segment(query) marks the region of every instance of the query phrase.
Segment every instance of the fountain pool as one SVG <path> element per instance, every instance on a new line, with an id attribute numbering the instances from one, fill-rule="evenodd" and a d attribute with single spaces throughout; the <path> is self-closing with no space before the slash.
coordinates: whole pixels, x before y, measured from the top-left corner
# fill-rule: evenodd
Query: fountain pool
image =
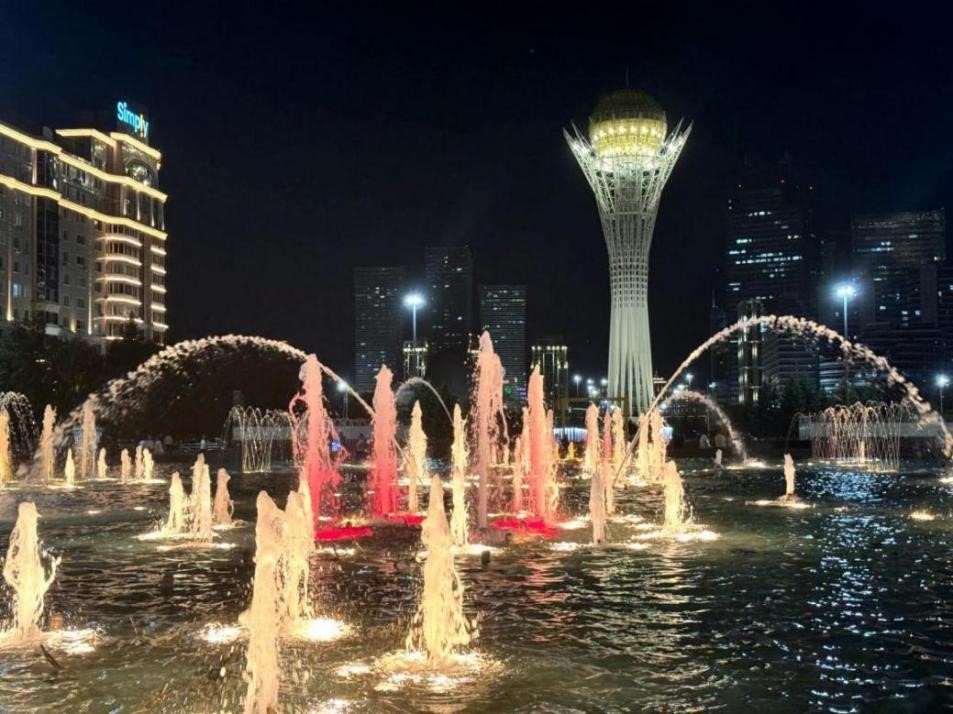
<path id="1" fill-rule="evenodd" d="M 313 557 L 310 591 L 321 612 L 350 624 L 355 635 L 329 643 L 287 638 L 281 645 L 281 711 L 533 710 L 642 709 L 779 710 L 936 709 L 950 702 L 953 650 L 945 624 L 953 615 L 953 487 L 940 481 L 941 471 L 904 463 L 896 476 L 797 462 L 797 493 L 815 506 L 811 510 L 751 509 L 745 502 L 777 497 L 783 476 L 780 457 L 765 468 L 715 472 L 709 460 L 678 462 L 695 520 L 720 534 L 718 541 L 685 543 L 670 538 L 639 542 L 639 534 L 662 523 L 664 504 L 661 484 L 617 491 L 618 517 L 608 519 L 609 545 L 591 549 L 589 528 L 557 529 L 556 541 L 526 540 L 498 549 L 487 563 L 474 556 L 457 556 L 467 615 L 479 618 L 480 636 L 469 652 L 473 666 L 438 678 L 392 673 L 381 663 L 404 642 L 422 578 L 419 529 L 381 526 L 357 548 L 320 549 Z M 190 464 L 155 464 L 154 483 L 84 483 L 84 489 L 69 491 L 17 486 L 0 492 L 0 552 L 5 552 L 19 501 L 33 501 L 42 515 L 38 527 L 46 549 L 63 558 L 46 599 L 45 614 L 67 630 L 95 629 L 96 646 L 53 650 L 58 670 L 33 647 L 3 652 L 0 705 L 12 711 L 242 711 L 245 638 L 238 617 L 250 604 L 256 497 L 265 488 L 283 508 L 294 474 L 236 474 L 229 484 L 239 525 L 216 536 L 231 549 L 159 550 L 159 544 L 134 537 L 157 527 L 168 512 L 168 477 L 177 469 L 191 492 Z M 561 510 L 577 519 L 588 511 L 589 483 L 566 479 Z M 345 514 L 360 508 L 365 474 L 344 469 L 341 495 Z M 9 618 L 9 599 L 0 597 L 0 620 Z M 914 520 L 910 513 L 931 512 L 935 520 Z M 482 659 L 498 663 L 492 672 L 480 671 Z"/>

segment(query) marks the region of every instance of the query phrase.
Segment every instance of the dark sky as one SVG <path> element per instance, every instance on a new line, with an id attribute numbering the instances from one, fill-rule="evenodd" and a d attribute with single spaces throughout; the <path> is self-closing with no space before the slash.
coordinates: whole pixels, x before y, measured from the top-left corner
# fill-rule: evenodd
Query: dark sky
<path id="1" fill-rule="evenodd" d="M 528 283 L 530 335 L 567 334 L 573 367 L 596 377 L 603 372 L 608 329 L 608 280 L 605 253 L 593 198 L 560 133 L 574 120 L 582 128 L 599 95 L 629 83 L 654 95 L 667 110 L 670 124 L 682 116 L 695 122 L 694 131 L 663 198 L 651 256 L 650 302 L 656 367 L 664 373 L 707 334 L 709 300 L 723 243 L 724 205 L 730 180 L 745 154 L 772 161 L 790 152 L 798 174 L 815 184 L 824 225 L 846 225 L 848 211 L 944 207 L 953 187 L 953 75 L 946 21 L 907 4 L 839 3 L 748 9 L 721 4 L 626 4 L 614 14 L 609 5 L 579 5 L 570 10 L 535 2 L 533 12 L 465 3 L 414 11 L 415 3 L 377 3 L 390 11 L 348 3 L 101 3 L 69 1 L 0 9 L 0 119 L 29 128 L 76 125 L 80 111 L 106 109 L 122 98 L 147 108 L 154 142 L 165 154 L 160 186 L 168 193 L 170 323 L 177 338 L 238 331 L 286 339 L 350 374 L 352 338 L 351 269 L 355 264 L 400 263 L 419 268 L 425 244 L 470 243 L 479 281 Z"/>

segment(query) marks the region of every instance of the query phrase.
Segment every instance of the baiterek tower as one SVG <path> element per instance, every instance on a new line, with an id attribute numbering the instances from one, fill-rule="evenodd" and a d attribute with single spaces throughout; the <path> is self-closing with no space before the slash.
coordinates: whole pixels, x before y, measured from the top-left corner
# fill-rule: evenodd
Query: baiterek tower
<path id="1" fill-rule="evenodd" d="M 662 191 L 691 131 L 691 125 L 682 130 L 681 123 L 668 135 L 665 112 L 653 98 L 640 91 L 625 89 L 605 96 L 599 101 L 590 118 L 588 139 L 573 126 L 573 133 L 564 132 L 567 141 L 594 193 L 607 247 L 610 273 L 611 313 L 608 376 L 608 395 L 624 401 L 628 417 L 645 411 L 653 397 L 653 376 L 647 298 L 649 255 L 653 232 Z"/>

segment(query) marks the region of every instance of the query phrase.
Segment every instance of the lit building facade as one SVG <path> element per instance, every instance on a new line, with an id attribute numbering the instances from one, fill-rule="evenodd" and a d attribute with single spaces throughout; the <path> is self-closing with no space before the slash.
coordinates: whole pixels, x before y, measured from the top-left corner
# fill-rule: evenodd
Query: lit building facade
<path id="1" fill-rule="evenodd" d="M 539 367 L 543 379 L 544 395 L 547 407 L 552 409 L 562 422 L 562 412 L 565 401 L 569 396 L 569 375 L 568 348 L 564 340 L 560 337 L 547 337 L 536 340 L 531 349 L 531 368 Z"/>
<path id="2" fill-rule="evenodd" d="M 396 373 L 401 363 L 402 353 L 401 325 L 403 292 L 405 285 L 405 269 L 401 266 L 381 266 L 377 267 L 356 267 L 353 272 L 355 321 L 355 379 L 354 386 L 358 391 L 369 392 L 374 390 L 376 375 L 382 365 L 386 365 Z"/>
<path id="3" fill-rule="evenodd" d="M 526 398 L 526 368 L 527 360 L 526 337 L 526 285 L 480 285 L 480 321 L 482 330 L 488 330 L 493 341 L 494 350 L 499 356 L 505 371 L 505 382 L 504 393 L 510 400 Z"/>
<path id="4" fill-rule="evenodd" d="M 122 337 L 130 320 L 141 330 L 145 339 L 162 343 L 169 325 L 166 314 L 166 265 L 165 194 L 158 189 L 162 154 L 150 144 L 150 125 L 144 114 L 131 112 L 126 102 L 118 102 L 115 127 L 44 130 L 39 138 L 0 122 L 0 322 L 41 320 L 49 334 L 73 334 L 101 344 Z"/>
<path id="5" fill-rule="evenodd" d="M 441 246 L 425 248 L 426 313 L 428 317 L 426 332 L 430 353 L 435 355 L 451 350 L 464 356 L 473 328 L 473 259 L 469 246 Z"/>
<path id="6" fill-rule="evenodd" d="M 738 185 L 729 200 L 726 231 L 728 243 L 724 270 L 725 292 L 723 306 L 728 314 L 734 314 L 740 301 L 758 299 L 769 312 L 784 310 L 798 315 L 811 317 L 816 313 L 815 290 L 818 267 L 818 244 L 811 228 L 810 188 L 806 194 L 783 177 L 772 185 Z"/>
<path id="7" fill-rule="evenodd" d="M 851 243 L 854 268 L 861 286 L 857 298 L 860 309 L 861 330 L 866 331 L 871 323 L 884 323 L 895 326 L 913 325 L 923 318 L 924 304 L 932 302 L 935 291 L 923 290 L 922 267 L 940 264 L 945 258 L 945 212 L 941 210 L 915 212 L 899 212 L 875 214 L 855 214 L 851 216 Z"/>
<path id="8" fill-rule="evenodd" d="M 662 191 L 687 140 L 691 128 L 683 130 L 680 125 L 669 134 L 664 110 L 653 98 L 639 91 L 621 90 L 602 98 L 590 116 L 588 138 L 575 129 L 573 135 L 565 131 L 565 137 L 594 194 L 601 221 L 609 262 L 611 305 L 608 371 L 608 397 L 623 400 L 630 414 L 642 413 L 654 398 L 652 359 L 647 295 L 650 247 Z"/>

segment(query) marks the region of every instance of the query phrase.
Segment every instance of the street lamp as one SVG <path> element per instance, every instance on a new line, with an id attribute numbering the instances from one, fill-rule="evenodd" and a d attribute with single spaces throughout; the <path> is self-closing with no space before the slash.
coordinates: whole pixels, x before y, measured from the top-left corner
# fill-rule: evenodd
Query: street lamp
<path id="1" fill-rule="evenodd" d="M 944 412 L 944 406 L 943 402 L 944 398 L 944 390 L 950 383 L 950 379 L 946 374 L 941 374 L 936 376 L 936 384 L 939 389 L 940 407 L 939 412 L 942 420 Z"/>
<path id="2" fill-rule="evenodd" d="M 845 339 L 849 339 L 848 328 L 848 301 L 856 296 L 856 289 L 851 283 L 845 283 L 836 287 L 835 294 L 843 300 L 843 335 Z"/>
<path id="3" fill-rule="evenodd" d="M 693 381 L 694 375 L 690 372 L 686 372 L 685 375 L 685 379 L 689 388 L 691 387 Z"/>
<path id="4" fill-rule="evenodd" d="M 416 337 L 417 331 L 416 327 L 417 321 L 417 311 L 419 307 L 423 306 L 425 302 L 423 296 L 415 292 L 405 296 L 404 301 L 404 305 L 412 310 L 412 326 L 413 343 L 416 348 Z"/>
<path id="5" fill-rule="evenodd" d="M 580 396 L 579 395 L 579 386 L 583 378 L 578 374 L 573 375 L 573 381 L 575 385 L 576 389 L 576 397 Z"/>
<path id="6" fill-rule="evenodd" d="M 343 393 L 344 397 L 344 418 L 347 419 L 348 417 L 348 405 L 349 389 L 347 383 L 342 380 L 337 382 L 337 390 Z"/>

